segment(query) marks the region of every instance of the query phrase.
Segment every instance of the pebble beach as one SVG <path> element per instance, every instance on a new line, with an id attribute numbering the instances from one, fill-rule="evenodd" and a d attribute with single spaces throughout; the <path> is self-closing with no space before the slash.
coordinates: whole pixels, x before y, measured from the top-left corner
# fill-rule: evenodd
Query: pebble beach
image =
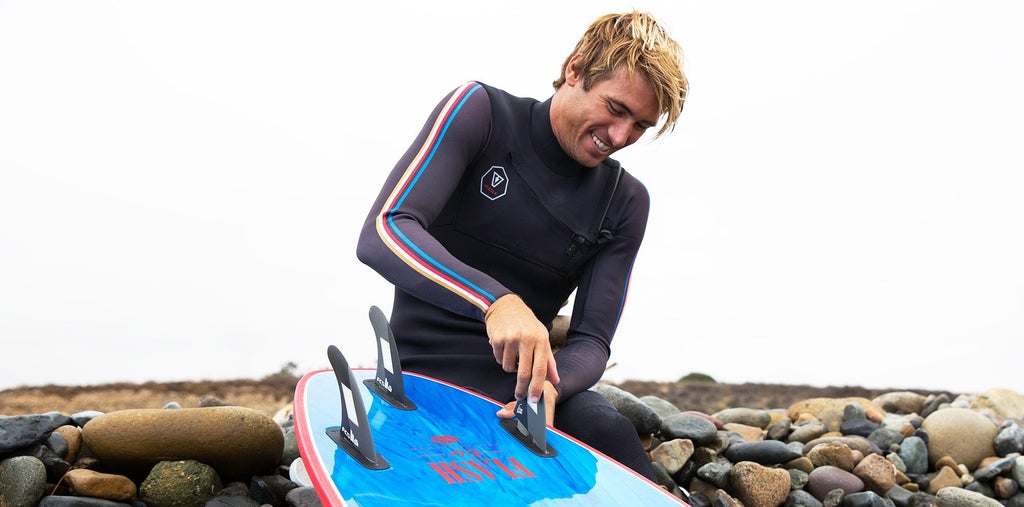
<path id="1" fill-rule="evenodd" d="M 775 409 L 732 407 L 711 413 L 689 410 L 652 395 L 639 397 L 610 383 L 593 387 L 631 420 L 648 449 L 662 487 L 691 506 L 800 507 L 913 507 L 1024 506 L 1024 422 L 1024 395 L 1006 388 L 955 396 L 895 390 L 875 397 L 809 398 Z M 293 431 L 290 404 L 272 415 L 204 396 L 197 406 L 183 407 L 169 399 L 164 408 L 9 415 L 0 416 L 0 507 L 41 506 L 259 506 L 313 506 L 322 504 L 304 474 Z"/>

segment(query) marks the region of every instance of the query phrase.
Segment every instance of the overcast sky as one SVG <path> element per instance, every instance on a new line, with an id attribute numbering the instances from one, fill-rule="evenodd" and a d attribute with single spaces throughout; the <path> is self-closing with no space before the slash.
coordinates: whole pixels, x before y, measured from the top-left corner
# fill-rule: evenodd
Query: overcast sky
<path id="1" fill-rule="evenodd" d="M 606 378 L 668 381 L 698 371 L 721 381 L 933 389 L 975 392 L 998 386 L 1024 392 L 1024 92 L 1024 4 L 1013 1 L 929 1 L 397 2 L 311 2 L 215 1 L 149 2 L 0 0 L 0 389 L 20 385 L 262 377 L 294 361 L 300 372 L 327 366 L 326 347 L 338 344 L 354 364 L 372 365 L 376 353 L 366 309 L 377 304 L 390 314 L 391 287 L 353 255 L 359 227 L 382 181 L 440 97 L 466 80 L 481 80 L 520 95 L 547 98 L 560 65 L 588 23 L 603 12 L 639 9 L 654 12 L 682 45 L 692 90 L 678 129 L 657 141 L 642 140 L 617 156 L 651 190 L 652 214 Z"/>

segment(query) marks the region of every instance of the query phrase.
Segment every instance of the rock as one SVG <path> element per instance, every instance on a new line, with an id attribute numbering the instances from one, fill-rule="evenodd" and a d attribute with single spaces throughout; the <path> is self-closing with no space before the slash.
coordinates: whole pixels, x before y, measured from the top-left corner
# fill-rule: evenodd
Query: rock
<path id="1" fill-rule="evenodd" d="M 787 441 L 792 442 L 800 442 L 805 444 L 811 441 L 822 437 L 827 431 L 824 425 L 816 421 L 812 421 L 808 422 L 802 423 L 793 428 L 793 430 L 787 438 Z"/>
<path id="2" fill-rule="evenodd" d="M 883 394 L 877 397 L 872 401 L 883 410 L 890 413 L 909 414 L 917 413 L 920 414 L 924 407 L 927 398 L 923 395 L 908 391 L 897 391 Z"/>
<path id="3" fill-rule="evenodd" d="M 730 476 L 730 484 L 737 498 L 746 507 L 777 507 L 786 501 L 790 488 L 790 478 L 788 473 L 784 470 L 776 468 L 769 468 L 753 462 L 744 461 L 735 464 L 734 468 Z"/>
<path id="4" fill-rule="evenodd" d="M 46 439 L 43 444 L 62 460 L 68 461 L 67 458 L 69 451 L 69 447 L 63 435 L 59 433 L 55 429 Z"/>
<path id="5" fill-rule="evenodd" d="M 807 456 L 815 467 L 826 466 L 832 466 L 847 471 L 852 471 L 854 467 L 854 453 L 852 449 L 844 443 L 837 441 L 829 441 L 816 445 L 807 452 Z"/>
<path id="6" fill-rule="evenodd" d="M 1014 466 L 1014 461 L 1017 457 L 1005 457 L 989 461 L 985 459 L 985 464 L 981 466 L 972 474 L 975 479 L 982 481 L 988 481 L 1009 470 Z"/>
<path id="7" fill-rule="evenodd" d="M 15 454 L 34 457 L 43 463 L 47 473 L 47 479 L 52 482 L 57 482 L 61 476 L 70 469 L 70 464 L 61 458 L 56 452 L 42 444 L 37 444 L 20 450 Z"/>
<path id="8" fill-rule="evenodd" d="M 792 424 L 791 420 L 787 417 L 779 417 L 771 423 L 766 431 L 767 438 L 773 440 L 786 441 L 788 436 L 791 434 Z"/>
<path id="9" fill-rule="evenodd" d="M 997 455 L 1001 457 L 1016 453 L 1024 453 L 1024 430 L 1015 421 L 1006 421 L 995 438 L 993 444 Z"/>
<path id="10" fill-rule="evenodd" d="M 647 395 L 639 398 L 642 402 L 651 408 L 659 417 L 664 418 L 670 415 L 676 414 L 681 412 L 680 409 L 671 403 L 661 398 L 651 395 Z"/>
<path id="11" fill-rule="evenodd" d="M 133 504 L 102 499 L 76 496 L 50 495 L 42 498 L 37 507 L 132 507 Z"/>
<path id="12" fill-rule="evenodd" d="M 168 507 L 201 506 L 215 496 L 216 492 L 222 489 L 221 479 L 212 467 L 196 461 L 161 461 L 154 466 L 139 489 L 139 499 L 151 507 Z"/>
<path id="13" fill-rule="evenodd" d="M 56 412 L 52 412 L 44 414 L 20 415 L 16 416 L 0 416 L 0 455 L 4 455 L 45 441 L 51 432 L 63 425 L 72 423 L 70 418 Z"/>
<path id="14" fill-rule="evenodd" d="M 29 507 L 35 505 L 43 496 L 46 491 L 46 484 L 47 476 L 45 467 L 42 462 L 31 456 L 16 456 L 0 461 L 0 505 L 14 507 Z"/>
<path id="15" fill-rule="evenodd" d="M 791 405 L 787 410 L 788 417 L 792 420 L 796 421 L 800 419 L 800 415 L 805 413 L 810 415 L 815 418 L 824 422 L 823 413 L 830 411 L 838 414 L 837 419 L 841 419 L 843 412 L 847 404 L 855 403 L 865 410 L 872 408 L 876 410 L 882 410 L 874 402 L 862 397 L 848 397 L 844 398 L 813 398 L 797 402 Z"/>
<path id="16" fill-rule="evenodd" d="M 647 435 L 655 433 L 661 425 L 661 418 L 653 409 L 631 393 L 609 384 L 598 384 L 590 389 L 600 394 L 605 398 L 623 415 L 632 422 L 640 435 Z"/>
<path id="17" fill-rule="evenodd" d="M 247 496 L 230 494 L 224 495 L 218 494 L 206 502 L 202 507 L 260 507 L 261 504 L 255 500 Z"/>
<path id="18" fill-rule="evenodd" d="M 844 496 L 841 503 L 842 507 L 891 507 L 891 505 L 881 496 L 872 491 L 864 491 Z"/>
<path id="19" fill-rule="evenodd" d="M 898 445 L 904 438 L 903 434 L 890 428 L 882 427 L 871 432 L 867 437 L 868 440 L 878 448 L 884 451 L 889 451 L 896 445 Z"/>
<path id="20" fill-rule="evenodd" d="M 840 432 L 846 436 L 853 435 L 865 437 L 869 436 L 873 432 L 877 430 L 882 426 L 880 424 L 865 418 L 859 418 L 857 419 L 846 419 L 840 426 Z"/>
<path id="21" fill-rule="evenodd" d="M 715 425 L 708 419 L 692 413 L 683 412 L 668 417 L 662 420 L 661 428 L 661 432 L 667 439 L 688 439 L 694 442 L 694 444 L 700 446 L 708 444 L 714 441 L 717 431 Z"/>
<path id="22" fill-rule="evenodd" d="M 863 481 L 867 489 L 881 496 L 885 495 L 892 487 L 896 485 L 896 470 L 894 465 L 882 456 L 877 454 L 872 454 L 867 456 L 857 464 L 853 470 L 854 474 Z"/>
<path id="23" fill-rule="evenodd" d="M 858 436 L 824 436 L 820 438 L 812 440 L 804 444 L 803 452 L 806 456 L 812 448 L 817 445 L 823 443 L 840 443 L 845 445 L 851 449 L 865 455 L 873 453 L 880 453 L 884 452 L 864 437 Z"/>
<path id="24" fill-rule="evenodd" d="M 102 412 L 91 410 L 87 410 L 89 411 L 84 411 L 73 414 L 70 417 L 76 427 L 83 428 L 90 420 L 103 414 Z"/>
<path id="25" fill-rule="evenodd" d="M 777 465 L 785 463 L 802 456 L 800 452 L 795 451 L 782 442 L 771 440 L 766 441 L 734 443 L 726 449 L 724 456 L 732 462 L 737 463 L 744 461 L 754 462 L 763 465 Z"/>
<path id="26" fill-rule="evenodd" d="M 905 472 L 909 474 L 923 474 L 927 472 L 929 464 L 929 458 L 927 446 L 924 440 L 917 436 L 912 436 L 904 439 L 901 443 L 897 453 L 907 468 Z"/>
<path id="27" fill-rule="evenodd" d="M 710 415 L 719 420 L 724 424 L 732 423 L 755 427 L 761 429 L 765 429 L 771 421 L 771 416 L 768 410 L 744 408 L 728 408 Z"/>
<path id="28" fill-rule="evenodd" d="M 809 475 L 806 490 L 816 498 L 824 502 L 827 495 L 832 491 L 837 489 L 842 490 L 844 495 L 860 492 L 864 490 L 864 484 L 862 480 L 852 473 L 833 466 L 826 465 L 815 468 Z"/>
<path id="29" fill-rule="evenodd" d="M 694 452 L 694 446 L 692 441 L 685 439 L 675 439 L 663 443 L 651 451 L 651 459 L 662 464 L 669 474 L 675 475 L 692 456 Z"/>
<path id="30" fill-rule="evenodd" d="M 1011 477 L 1019 484 L 1024 485 L 1024 456 L 1021 456 L 1014 459 L 1014 465 L 1011 470 Z"/>
<path id="31" fill-rule="evenodd" d="M 1008 389 L 991 389 L 978 394 L 970 405 L 971 409 L 990 409 L 997 414 L 1004 418 L 1021 420 L 1024 419 L 1024 395 Z"/>
<path id="32" fill-rule="evenodd" d="M 79 427 L 70 425 L 62 425 L 54 430 L 54 434 L 58 434 L 62 436 L 67 447 L 66 455 L 62 456 L 67 462 L 74 462 L 77 458 L 82 446 L 81 430 Z"/>
<path id="33" fill-rule="evenodd" d="M 956 487 L 948 487 L 940 490 L 936 493 L 939 507 L 1002 507 L 1002 504 L 995 499 L 989 498 L 979 493 L 968 491 L 964 489 Z"/>
<path id="34" fill-rule="evenodd" d="M 740 437 L 743 441 L 751 442 L 764 440 L 764 430 L 760 428 L 736 423 L 724 423 L 724 429 L 731 434 Z"/>
<path id="35" fill-rule="evenodd" d="M 259 503 L 264 504 L 278 505 L 282 504 L 288 492 L 300 486 L 299 485 L 279 475 L 254 476 L 249 484 L 250 496 Z"/>
<path id="36" fill-rule="evenodd" d="M 947 466 L 943 466 L 931 477 L 928 485 L 927 492 L 935 495 L 939 490 L 950 487 L 961 488 L 963 484 L 957 472 L 951 467 Z"/>
<path id="37" fill-rule="evenodd" d="M 105 473 L 82 469 L 72 469 L 65 474 L 64 479 L 72 489 L 76 496 L 82 496 L 99 498 L 118 501 L 130 500 L 136 496 L 137 490 L 135 483 L 125 476 Z"/>
<path id="38" fill-rule="evenodd" d="M 289 428 L 283 432 L 283 448 L 279 464 L 284 465 L 288 465 L 300 457 L 297 440 L 293 428 Z"/>
<path id="39" fill-rule="evenodd" d="M 283 435 L 279 426 L 270 418 L 259 411 L 242 407 L 211 407 L 167 410 L 163 409 L 146 409 L 124 410 L 105 414 L 90 421 L 83 429 L 82 436 L 86 445 L 104 465 L 117 471 L 144 471 L 161 461 L 196 460 L 214 467 L 225 479 L 246 479 L 252 475 L 275 470 L 283 450 Z"/>
<path id="40" fill-rule="evenodd" d="M 729 479 L 733 469 L 733 465 L 727 461 L 723 460 L 708 463 L 698 468 L 696 474 L 701 479 L 720 488 L 724 488 L 728 487 Z"/>
<path id="41" fill-rule="evenodd" d="M 994 497 L 998 499 L 1008 499 L 1014 496 L 1018 493 L 1020 486 L 1013 480 L 1007 477 L 997 477 L 992 480 L 992 489 L 994 493 Z"/>
<path id="42" fill-rule="evenodd" d="M 997 433 L 997 426 L 987 418 L 970 409 L 956 408 L 946 408 L 934 412 L 923 421 L 922 428 L 930 436 L 927 445 L 929 455 L 933 462 L 944 456 L 951 456 L 957 463 L 961 463 L 973 470 L 983 458 L 994 455 L 993 441 Z"/>
<path id="43" fill-rule="evenodd" d="M 299 487 L 288 492 L 286 496 L 286 501 L 290 506 L 297 507 L 321 507 L 322 503 L 313 487 Z"/>
<path id="44" fill-rule="evenodd" d="M 823 504 L 811 494 L 803 490 L 792 490 L 789 494 L 785 503 L 785 507 L 823 507 Z"/>

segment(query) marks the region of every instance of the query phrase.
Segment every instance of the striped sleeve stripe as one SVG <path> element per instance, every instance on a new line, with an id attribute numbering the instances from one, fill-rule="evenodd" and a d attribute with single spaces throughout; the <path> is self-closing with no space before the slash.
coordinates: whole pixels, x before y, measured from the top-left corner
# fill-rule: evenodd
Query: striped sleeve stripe
<path id="1" fill-rule="evenodd" d="M 420 149 L 410 163 L 389 196 L 375 221 L 378 234 L 386 246 L 409 266 L 420 274 L 465 299 L 485 312 L 495 298 L 489 293 L 431 257 L 399 230 L 393 220 L 393 214 L 413 189 L 433 158 L 438 146 L 443 140 L 451 123 L 468 98 L 482 86 L 472 82 L 462 86 L 454 92 L 441 111 Z"/>

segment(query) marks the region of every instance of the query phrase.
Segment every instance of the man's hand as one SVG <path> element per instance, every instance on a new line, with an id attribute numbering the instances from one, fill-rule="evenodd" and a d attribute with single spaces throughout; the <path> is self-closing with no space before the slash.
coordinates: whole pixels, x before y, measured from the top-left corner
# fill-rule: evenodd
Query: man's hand
<path id="1" fill-rule="evenodd" d="M 556 385 L 559 381 L 556 366 L 550 346 L 548 330 L 536 317 L 522 299 L 512 293 L 500 298 L 491 305 L 485 316 L 486 329 L 495 359 L 506 372 L 517 372 L 515 395 L 518 400 L 529 396 L 531 402 L 536 402 L 544 388 L 545 379 Z"/>
<path id="2" fill-rule="evenodd" d="M 553 427 L 554 421 L 555 408 L 557 401 L 558 393 L 554 386 L 551 382 L 545 381 L 544 386 L 544 395 L 545 407 L 546 425 Z M 508 403 L 495 414 L 500 418 L 505 419 L 510 419 L 516 417 L 514 412 L 517 401 L 513 401 Z"/>

